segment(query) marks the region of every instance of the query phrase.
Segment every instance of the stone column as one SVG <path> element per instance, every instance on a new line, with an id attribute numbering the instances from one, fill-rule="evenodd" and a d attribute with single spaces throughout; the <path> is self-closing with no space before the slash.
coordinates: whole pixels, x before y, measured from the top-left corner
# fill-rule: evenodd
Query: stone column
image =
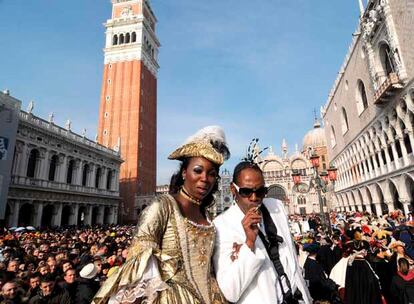
<path id="1" fill-rule="evenodd" d="M 91 225 L 92 223 L 92 214 L 93 206 L 91 205 L 87 205 L 85 217 L 85 225 Z"/>
<path id="2" fill-rule="evenodd" d="M 17 227 L 18 224 L 19 214 L 21 204 L 20 200 L 14 200 L 14 203 L 12 207 L 12 213 L 9 220 L 9 226 L 12 227 Z"/>
<path id="3" fill-rule="evenodd" d="M 43 151 L 40 152 L 40 166 L 39 175 L 39 179 L 46 180 L 48 180 L 48 170 L 50 166 L 49 153 L 49 152 L 47 149 L 45 152 Z"/>
<path id="4" fill-rule="evenodd" d="M 91 187 L 95 187 L 96 173 L 97 168 L 96 164 L 90 164 L 91 168 L 90 173 L 89 183 L 88 186 Z"/>
<path id="5" fill-rule="evenodd" d="M 36 227 L 40 227 L 41 225 L 43 211 L 44 203 L 42 202 L 37 202 L 35 205 L 35 213 L 36 217 L 35 218 L 35 222 L 34 226 Z"/>
<path id="6" fill-rule="evenodd" d="M 112 210 L 112 219 L 111 223 L 113 224 L 117 224 L 118 220 L 118 207 L 113 207 Z"/>
<path id="7" fill-rule="evenodd" d="M 27 175 L 27 166 L 29 155 L 28 146 L 25 144 L 22 145 L 22 149 L 21 156 L 19 166 L 19 171 L 18 175 L 26 177 Z"/>
<path id="8" fill-rule="evenodd" d="M 380 175 L 379 172 L 380 174 L 380 166 L 377 161 L 375 155 L 375 151 L 370 157 L 372 158 L 374 165 L 374 176 L 376 177 Z"/>
<path id="9" fill-rule="evenodd" d="M 410 144 L 413 152 L 414 154 L 414 135 L 413 130 L 408 130 L 409 140 L 410 138 Z"/>
<path id="10" fill-rule="evenodd" d="M 374 178 L 375 176 L 375 170 L 372 165 L 371 159 L 370 158 L 370 154 L 369 156 L 368 154 L 366 159 L 368 163 L 369 170 L 369 174 L 370 178 Z"/>
<path id="11" fill-rule="evenodd" d="M 78 221 L 79 205 L 80 204 L 76 204 L 72 206 L 72 211 L 73 213 L 69 220 L 70 225 L 77 225 Z"/>
<path id="12" fill-rule="evenodd" d="M 388 207 L 389 212 L 391 212 L 395 210 L 394 205 L 394 204 L 393 200 L 388 200 L 383 202 L 385 202 L 385 203 Z"/>
<path id="13" fill-rule="evenodd" d="M 98 210 L 99 208 L 97 219 L 97 224 L 101 224 L 100 225 L 104 224 L 104 212 L 105 206 L 99 206 Z"/>
<path id="14" fill-rule="evenodd" d="M 115 172 L 114 175 L 114 190 L 118 192 L 119 190 L 119 171 L 117 170 L 113 171 Z"/>
<path id="15" fill-rule="evenodd" d="M 403 165 L 406 166 L 410 165 L 409 164 L 409 160 L 407 150 L 402 136 L 398 136 L 397 140 L 399 141 L 401 149 L 403 161 Z"/>
<path id="16" fill-rule="evenodd" d="M 384 172 L 385 167 L 384 164 L 385 166 L 384 161 L 382 157 L 381 150 L 380 148 L 376 153 L 377 153 L 380 163 L 379 166 L 380 164 L 380 170 L 381 174 L 385 174 L 385 170 Z"/>
<path id="17" fill-rule="evenodd" d="M 362 182 L 366 180 L 365 177 L 365 172 L 363 170 L 363 166 L 361 162 L 361 160 L 358 164 L 360 178 Z"/>
<path id="18" fill-rule="evenodd" d="M 385 173 L 391 172 L 392 170 L 391 164 L 391 160 L 388 148 L 385 144 L 384 150 L 387 163 L 387 167 L 388 171 Z"/>
<path id="19" fill-rule="evenodd" d="M 382 211 L 381 204 L 380 202 L 375 202 L 374 204 L 376 211 L 377 216 L 378 216 L 382 215 Z"/>
<path id="20" fill-rule="evenodd" d="M 76 185 L 82 185 L 82 181 L 83 161 L 80 160 L 76 160 L 75 162 L 74 169 L 73 180 L 74 178 L 73 184 Z"/>
<path id="21" fill-rule="evenodd" d="M 67 155 L 60 154 L 59 157 L 59 170 L 58 181 L 62 183 L 66 183 L 66 179 L 68 167 Z"/>
<path id="22" fill-rule="evenodd" d="M 364 160 L 363 158 L 362 163 L 364 170 L 364 174 L 365 180 L 368 180 L 369 178 L 367 165 L 365 161 L 365 158 Z"/>
<path id="23" fill-rule="evenodd" d="M 365 207 L 366 207 L 366 211 L 370 213 L 371 214 L 372 213 L 371 206 L 370 204 L 366 204 Z"/>
<path id="24" fill-rule="evenodd" d="M 23 144 L 22 143 L 17 141 L 15 145 L 15 157 L 12 166 L 12 175 L 19 175 L 19 170 L 22 157 L 22 148 Z"/>
<path id="25" fill-rule="evenodd" d="M 52 225 L 57 226 L 61 226 L 62 213 L 63 205 L 62 203 L 57 203 L 57 201 L 54 205 L 54 212 L 52 221 Z"/>
<path id="26" fill-rule="evenodd" d="M 403 204 L 404 214 L 407 215 L 410 213 L 410 207 L 411 203 L 410 199 L 403 199 L 401 197 L 399 201 Z"/>
<path id="27" fill-rule="evenodd" d="M 394 155 L 394 160 L 395 168 L 398 169 L 400 168 L 400 164 L 398 156 L 396 149 L 395 142 L 393 139 L 390 144 L 392 149 L 393 157 Z"/>
<path id="28" fill-rule="evenodd" d="M 87 171 L 86 186 L 87 187 L 92 187 L 91 181 L 93 176 L 93 165 L 89 163 L 88 166 L 89 166 Z"/>
<path id="29" fill-rule="evenodd" d="M 102 167 L 101 185 L 100 189 L 106 189 L 108 170 L 108 168 L 104 167 Z"/>

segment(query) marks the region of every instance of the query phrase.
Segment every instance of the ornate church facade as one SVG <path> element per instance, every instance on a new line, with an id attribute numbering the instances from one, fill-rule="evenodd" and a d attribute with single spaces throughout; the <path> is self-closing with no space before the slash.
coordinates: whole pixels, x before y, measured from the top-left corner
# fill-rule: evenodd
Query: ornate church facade
<path id="1" fill-rule="evenodd" d="M 336 184 L 335 207 L 339 210 L 355 210 L 373 212 L 379 215 L 397 209 L 403 210 L 406 214 L 412 210 L 414 191 L 414 37 L 414 6 L 405 1 L 395 0 L 370 0 L 366 5 L 360 0 L 360 18 L 351 45 L 328 98 L 327 104 L 322 110 L 328 144 L 328 153 L 333 163 L 338 169 L 338 180 Z"/>
<path id="2" fill-rule="evenodd" d="M 313 152 L 321 158 L 320 166 L 316 169 L 320 172 L 326 171 L 328 162 L 327 155 L 325 135 L 324 130 L 318 121 L 315 121 L 314 128 L 307 133 L 303 140 L 303 145 L 301 150 L 296 146 L 295 151 L 289 155 L 288 145 L 284 139 L 283 141 L 280 155 L 275 154 L 271 146 L 267 154 L 259 158 L 260 166 L 263 171 L 266 185 L 269 187 L 268 197 L 276 198 L 284 202 L 287 213 L 292 214 L 302 214 L 319 213 L 320 211 L 318 195 L 312 187 L 309 192 L 301 192 L 296 190 L 298 189 L 294 184 L 291 174 L 295 171 L 300 173 L 302 177 L 302 183 L 304 187 L 308 187 L 313 175 L 313 168 L 309 158 Z M 323 194 L 324 207 L 326 208 L 327 197 Z"/>

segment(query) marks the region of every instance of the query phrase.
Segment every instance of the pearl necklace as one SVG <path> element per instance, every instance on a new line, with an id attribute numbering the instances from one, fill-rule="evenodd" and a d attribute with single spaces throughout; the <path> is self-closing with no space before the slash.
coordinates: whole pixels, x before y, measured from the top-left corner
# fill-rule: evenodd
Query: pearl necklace
<path id="1" fill-rule="evenodd" d="M 197 199 L 188 193 L 188 192 L 184 187 L 183 185 L 180 189 L 180 194 L 190 201 L 191 202 L 199 206 L 201 205 L 202 201 L 198 199 Z"/>

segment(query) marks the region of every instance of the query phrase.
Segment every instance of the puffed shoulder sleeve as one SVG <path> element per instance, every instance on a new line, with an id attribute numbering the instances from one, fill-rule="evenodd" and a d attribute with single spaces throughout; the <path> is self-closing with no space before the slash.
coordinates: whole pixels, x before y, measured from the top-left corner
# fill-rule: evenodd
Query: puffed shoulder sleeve
<path id="1" fill-rule="evenodd" d="M 159 245 L 162 241 L 163 235 L 167 225 L 171 210 L 171 206 L 167 199 L 162 197 L 157 197 L 143 212 L 140 217 L 132 243 L 128 251 L 128 256 L 127 260 L 123 266 L 109 277 L 95 296 L 92 303 L 97 304 L 110 303 L 108 304 L 127 303 L 133 303 L 140 298 L 145 298 L 147 303 L 152 303 L 155 299 L 159 291 L 167 289 L 168 285 L 162 281 L 159 269 Z"/>
<path id="2" fill-rule="evenodd" d="M 139 219 L 134 237 L 131 245 L 128 251 L 128 259 L 129 259 L 140 253 L 147 248 L 158 249 L 163 237 L 171 211 L 171 207 L 166 198 L 162 196 L 155 199 L 148 207 L 144 209 Z"/>

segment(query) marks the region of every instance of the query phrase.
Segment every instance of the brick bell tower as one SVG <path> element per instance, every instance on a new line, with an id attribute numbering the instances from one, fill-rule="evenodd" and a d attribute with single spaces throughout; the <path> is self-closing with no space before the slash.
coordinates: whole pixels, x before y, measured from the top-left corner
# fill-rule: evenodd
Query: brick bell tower
<path id="1" fill-rule="evenodd" d="M 104 51 L 104 67 L 99 114 L 98 141 L 102 145 L 120 150 L 124 162 L 121 166 L 120 179 L 120 193 L 124 207 L 120 211 L 123 222 L 131 222 L 136 220 L 135 201 L 135 195 L 149 195 L 155 193 L 156 185 L 156 152 L 157 72 L 159 67 L 157 62 L 158 50 L 160 44 L 155 33 L 155 28 L 157 20 L 150 6 L 149 0 L 112 0 L 112 17 L 104 24 L 106 28 L 106 41 Z"/>

